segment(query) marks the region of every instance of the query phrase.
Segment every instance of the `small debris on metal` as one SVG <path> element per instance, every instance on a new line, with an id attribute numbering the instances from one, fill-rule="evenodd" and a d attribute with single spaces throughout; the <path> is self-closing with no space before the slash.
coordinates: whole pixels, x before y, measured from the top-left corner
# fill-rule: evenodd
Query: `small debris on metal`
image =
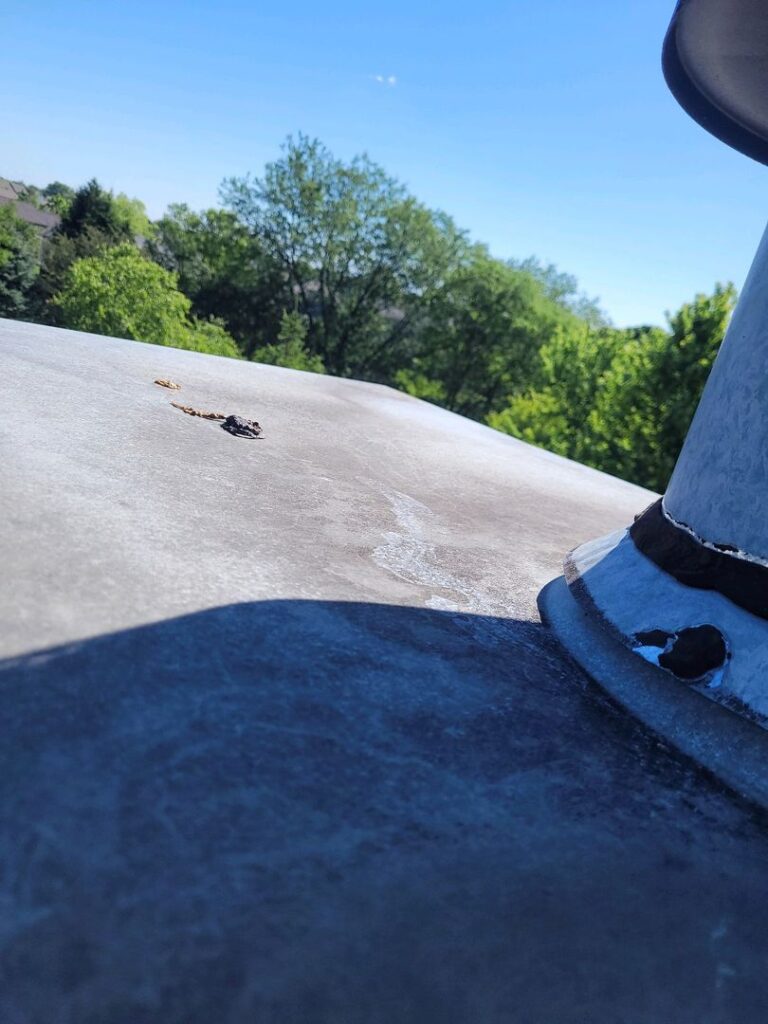
<path id="1" fill-rule="evenodd" d="M 235 436 L 251 438 L 257 438 L 261 436 L 262 432 L 262 428 L 258 422 L 235 415 L 229 415 L 221 425 L 222 429 Z"/>
<path id="2" fill-rule="evenodd" d="M 189 415 L 209 420 L 220 420 L 222 429 L 235 436 L 249 438 L 259 438 L 262 434 L 262 428 L 258 422 L 238 415 L 229 415 L 196 409 L 193 407 L 174 402 L 170 402 L 172 406 Z"/>
<path id="3" fill-rule="evenodd" d="M 176 390 L 180 389 L 181 385 L 169 379 L 159 378 L 154 380 L 155 384 L 169 389 Z"/>
<path id="4" fill-rule="evenodd" d="M 174 407 L 189 415 L 210 420 L 226 420 L 228 415 L 219 413 L 200 410 L 192 407 L 173 402 L 169 403 Z"/>

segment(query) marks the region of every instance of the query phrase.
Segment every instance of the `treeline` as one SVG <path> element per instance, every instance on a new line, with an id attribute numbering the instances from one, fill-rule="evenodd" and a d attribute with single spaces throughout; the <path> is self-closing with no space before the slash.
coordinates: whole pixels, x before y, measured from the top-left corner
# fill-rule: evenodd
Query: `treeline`
<path id="1" fill-rule="evenodd" d="M 593 301 L 580 294 L 575 279 L 535 260 L 501 262 L 443 213 L 426 208 L 366 156 L 340 162 L 319 142 L 302 136 L 287 141 L 280 158 L 266 167 L 262 177 L 229 178 L 221 187 L 221 207 L 198 212 L 176 203 L 157 222 L 150 222 L 140 201 L 105 191 L 93 180 L 76 191 L 56 181 L 40 191 L 29 186 L 25 199 L 56 211 L 62 221 L 47 239 L 17 216 L 11 204 L 0 206 L 0 315 L 302 369 L 384 382 L 514 435 L 654 489 L 664 489 L 736 299 L 732 286 L 717 287 L 712 295 L 700 295 L 669 318 L 668 328 L 615 329 Z"/>

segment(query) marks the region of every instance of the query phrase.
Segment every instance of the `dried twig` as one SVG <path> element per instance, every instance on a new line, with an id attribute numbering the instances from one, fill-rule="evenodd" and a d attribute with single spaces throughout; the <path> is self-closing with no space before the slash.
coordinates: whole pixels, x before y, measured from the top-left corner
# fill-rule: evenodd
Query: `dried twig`
<path id="1" fill-rule="evenodd" d="M 169 403 L 174 407 L 189 415 L 211 420 L 223 420 L 227 419 L 227 415 L 218 413 L 200 410 L 194 408 L 190 406 L 183 405 L 175 402 Z"/>

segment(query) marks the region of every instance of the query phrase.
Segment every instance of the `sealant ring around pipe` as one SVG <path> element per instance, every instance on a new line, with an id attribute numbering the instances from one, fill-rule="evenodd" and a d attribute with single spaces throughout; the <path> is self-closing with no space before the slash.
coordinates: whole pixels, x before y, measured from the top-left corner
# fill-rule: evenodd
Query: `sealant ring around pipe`
<path id="1" fill-rule="evenodd" d="M 661 498 L 637 518 L 628 531 L 636 547 L 656 565 L 684 585 L 695 588 L 716 591 L 743 609 L 763 619 L 768 619 L 768 567 L 728 553 L 728 549 L 724 544 L 721 551 L 714 545 L 706 545 L 698 541 L 684 526 L 675 524 L 664 512 Z"/>

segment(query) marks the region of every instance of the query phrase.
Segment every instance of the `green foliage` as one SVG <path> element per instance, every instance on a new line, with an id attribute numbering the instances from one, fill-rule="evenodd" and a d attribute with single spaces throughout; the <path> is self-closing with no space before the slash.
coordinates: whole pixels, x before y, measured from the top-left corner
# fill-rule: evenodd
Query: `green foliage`
<path id="1" fill-rule="evenodd" d="M 554 264 L 544 264 L 535 257 L 529 257 L 523 261 L 510 260 L 508 265 L 529 273 L 540 282 L 549 298 L 568 309 L 591 326 L 596 328 L 609 326 L 609 320 L 599 306 L 597 300 L 587 296 L 579 290 L 578 282 L 575 276 L 559 271 Z"/>
<path id="2" fill-rule="evenodd" d="M 62 217 L 66 216 L 71 205 L 71 199 L 62 194 L 56 194 L 45 200 L 45 208 Z"/>
<path id="3" fill-rule="evenodd" d="M 168 343 L 174 347 L 196 351 L 208 354 L 231 358 L 242 358 L 242 354 L 235 341 L 227 331 L 223 323 L 215 319 L 206 320 L 195 317 L 191 317 L 179 334 L 175 335 L 172 341 Z"/>
<path id="4" fill-rule="evenodd" d="M 61 320 L 58 309 L 52 302 L 53 296 L 63 288 L 70 268 L 76 260 L 98 255 L 112 244 L 110 239 L 95 229 L 87 228 L 78 236 L 73 238 L 57 232 L 42 241 L 40 272 L 29 294 L 29 304 L 33 317 L 37 322 L 61 325 Z"/>
<path id="5" fill-rule="evenodd" d="M 542 347 L 537 387 L 511 399 L 506 409 L 487 418 L 491 426 L 661 492 L 666 486 L 724 333 L 735 302 L 735 289 L 729 285 L 716 287 L 712 296 L 699 295 L 669 319 L 669 331 L 653 328 L 593 331 L 586 326 L 575 332 L 559 332 L 549 345 Z"/>
<path id="6" fill-rule="evenodd" d="M 182 331 L 190 312 L 190 302 L 177 288 L 174 276 L 146 259 L 130 245 L 123 245 L 106 250 L 97 256 L 77 260 L 70 269 L 66 286 L 53 300 L 62 312 L 64 325 L 78 330 L 167 344 Z"/>
<path id="7" fill-rule="evenodd" d="M 259 242 L 231 212 L 213 209 L 195 213 L 183 204 L 174 204 L 155 226 L 154 234 L 147 246 L 147 251 L 160 265 L 177 274 L 180 288 L 191 300 L 193 312 L 202 318 L 219 317 L 249 355 L 257 344 L 273 340 L 279 328 L 285 282 L 280 270 L 265 256 Z"/>
<path id="8" fill-rule="evenodd" d="M 344 162 L 334 157 L 320 142 L 302 135 L 287 140 L 280 158 L 266 166 L 263 176 L 228 179 L 220 191 L 226 208 L 196 212 L 180 203 L 152 225 L 140 200 L 106 191 L 94 179 L 75 191 L 60 182 L 25 189 L 26 200 L 61 213 L 61 224 L 51 237 L 42 239 L 6 205 L 0 207 L 0 313 L 233 357 L 244 355 L 264 363 L 381 381 L 551 450 L 660 490 L 665 486 L 721 340 L 736 296 L 731 286 L 717 288 L 711 296 L 700 295 L 669 318 L 668 328 L 614 329 L 596 303 L 581 292 L 574 277 L 534 258 L 504 262 L 470 241 L 445 214 L 426 208 L 365 155 Z"/>
<path id="9" fill-rule="evenodd" d="M 112 205 L 116 221 L 124 226 L 127 237 L 133 239 L 137 238 L 148 239 L 153 233 L 153 227 L 147 215 L 144 203 L 136 198 L 131 198 L 122 192 L 112 198 Z"/>
<path id="10" fill-rule="evenodd" d="M 718 285 L 711 296 L 698 295 L 669 319 L 669 334 L 651 331 L 629 340 L 620 350 L 603 377 L 589 421 L 589 431 L 594 440 L 588 459 L 610 472 L 661 491 L 667 484 L 726 329 L 737 297 L 733 285 Z"/>
<path id="11" fill-rule="evenodd" d="M 404 368 L 397 371 L 394 376 L 394 383 L 401 390 L 412 396 L 440 405 L 446 405 L 445 385 L 441 381 L 430 378 L 413 366 L 411 368 Z"/>
<path id="12" fill-rule="evenodd" d="M 61 307 L 52 300 L 65 286 L 70 269 L 76 260 L 98 257 L 109 247 L 130 242 L 135 236 L 134 228 L 140 221 L 143 205 L 124 196 L 115 199 L 110 193 L 101 188 L 94 179 L 75 192 L 59 182 L 51 183 L 43 192 L 51 192 L 45 203 L 56 205 L 60 202 L 61 223 L 52 236 L 43 241 L 40 274 L 29 296 L 29 306 L 35 319 L 40 322 L 63 326 Z"/>
<path id="13" fill-rule="evenodd" d="M 75 195 L 75 191 L 70 186 L 58 181 L 54 181 L 48 185 L 43 189 L 41 194 L 44 206 L 63 217 L 67 214 Z"/>
<path id="14" fill-rule="evenodd" d="M 475 247 L 461 266 L 447 275 L 441 287 L 435 291 L 426 305 L 424 321 L 419 332 L 417 356 L 411 368 L 433 394 L 449 409 L 480 419 L 502 408 L 510 394 L 521 390 L 530 384 L 541 346 L 563 325 L 577 326 L 577 318 L 547 294 L 541 283 L 527 271 L 507 265 L 490 257 L 482 247 Z"/>
<path id="15" fill-rule="evenodd" d="M 291 312 L 283 311 L 277 343 L 257 348 L 252 357 L 257 362 L 323 374 L 325 370 L 321 357 L 317 355 L 311 355 L 306 348 L 306 341 L 308 326 L 306 317 L 295 311 Z"/>
<path id="16" fill-rule="evenodd" d="M 125 212 L 116 204 L 112 195 L 101 187 L 94 178 L 76 191 L 62 219 L 58 232 L 69 238 L 77 238 L 90 231 L 97 233 L 113 244 L 131 240 L 132 236 L 130 226 L 126 219 Z"/>
<path id="17" fill-rule="evenodd" d="M 54 181 L 42 189 L 29 185 L 24 186 L 20 199 L 42 208 L 49 209 L 57 213 L 65 220 L 64 233 L 71 237 L 75 237 L 88 229 L 95 229 L 116 239 L 127 238 L 133 235 L 144 235 L 152 229 L 143 203 L 137 199 L 131 199 L 122 193 L 115 197 L 103 189 L 93 179 L 77 191 L 62 182 Z"/>
<path id="18" fill-rule="evenodd" d="M 489 425 L 527 441 L 568 457 L 588 460 L 591 439 L 587 433 L 586 426 L 602 376 L 610 366 L 624 339 L 622 332 L 609 329 L 594 330 L 586 324 L 577 322 L 557 329 L 552 338 L 539 352 L 534 387 L 512 397 L 505 408 L 488 416 Z"/>
<path id="19" fill-rule="evenodd" d="M 258 241 L 268 260 L 282 272 L 283 308 L 291 308 L 295 302 L 308 321 L 307 348 L 320 356 L 330 372 L 347 375 L 387 377 L 401 365 L 411 329 L 428 294 L 443 277 L 464 241 L 448 217 L 427 210 L 364 155 L 346 164 L 334 158 L 320 142 L 301 136 L 287 141 L 282 159 L 268 165 L 262 179 L 229 179 L 222 188 L 223 200 Z"/>
<path id="20" fill-rule="evenodd" d="M 52 300 L 61 312 L 63 325 L 78 330 L 146 341 L 154 344 L 185 348 L 232 356 L 239 355 L 236 345 L 219 323 L 194 320 L 190 315 L 191 301 L 178 290 L 175 276 L 146 258 L 132 245 L 125 244 L 104 250 L 100 255 L 77 260 L 70 268 L 65 288 Z"/>
<path id="21" fill-rule="evenodd" d="M 37 207 L 41 206 L 43 199 L 40 189 L 33 185 L 25 184 L 18 194 L 19 201 L 25 202 Z"/>
<path id="22" fill-rule="evenodd" d="M 0 317 L 24 317 L 28 311 L 28 298 L 30 290 L 39 272 L 40 240 L 35 229 L 17 216 L 12 205 L 4 204 L 0 206 Z"/>
<path id="23" fill-rule="evenodd" d="M 75 195 L 75 190 L 66 184 L 57 180 L 48 184 L 42 191 L 43 197 L 48 200 L 55 196 L 59 196 L 72 200 Z"/>

